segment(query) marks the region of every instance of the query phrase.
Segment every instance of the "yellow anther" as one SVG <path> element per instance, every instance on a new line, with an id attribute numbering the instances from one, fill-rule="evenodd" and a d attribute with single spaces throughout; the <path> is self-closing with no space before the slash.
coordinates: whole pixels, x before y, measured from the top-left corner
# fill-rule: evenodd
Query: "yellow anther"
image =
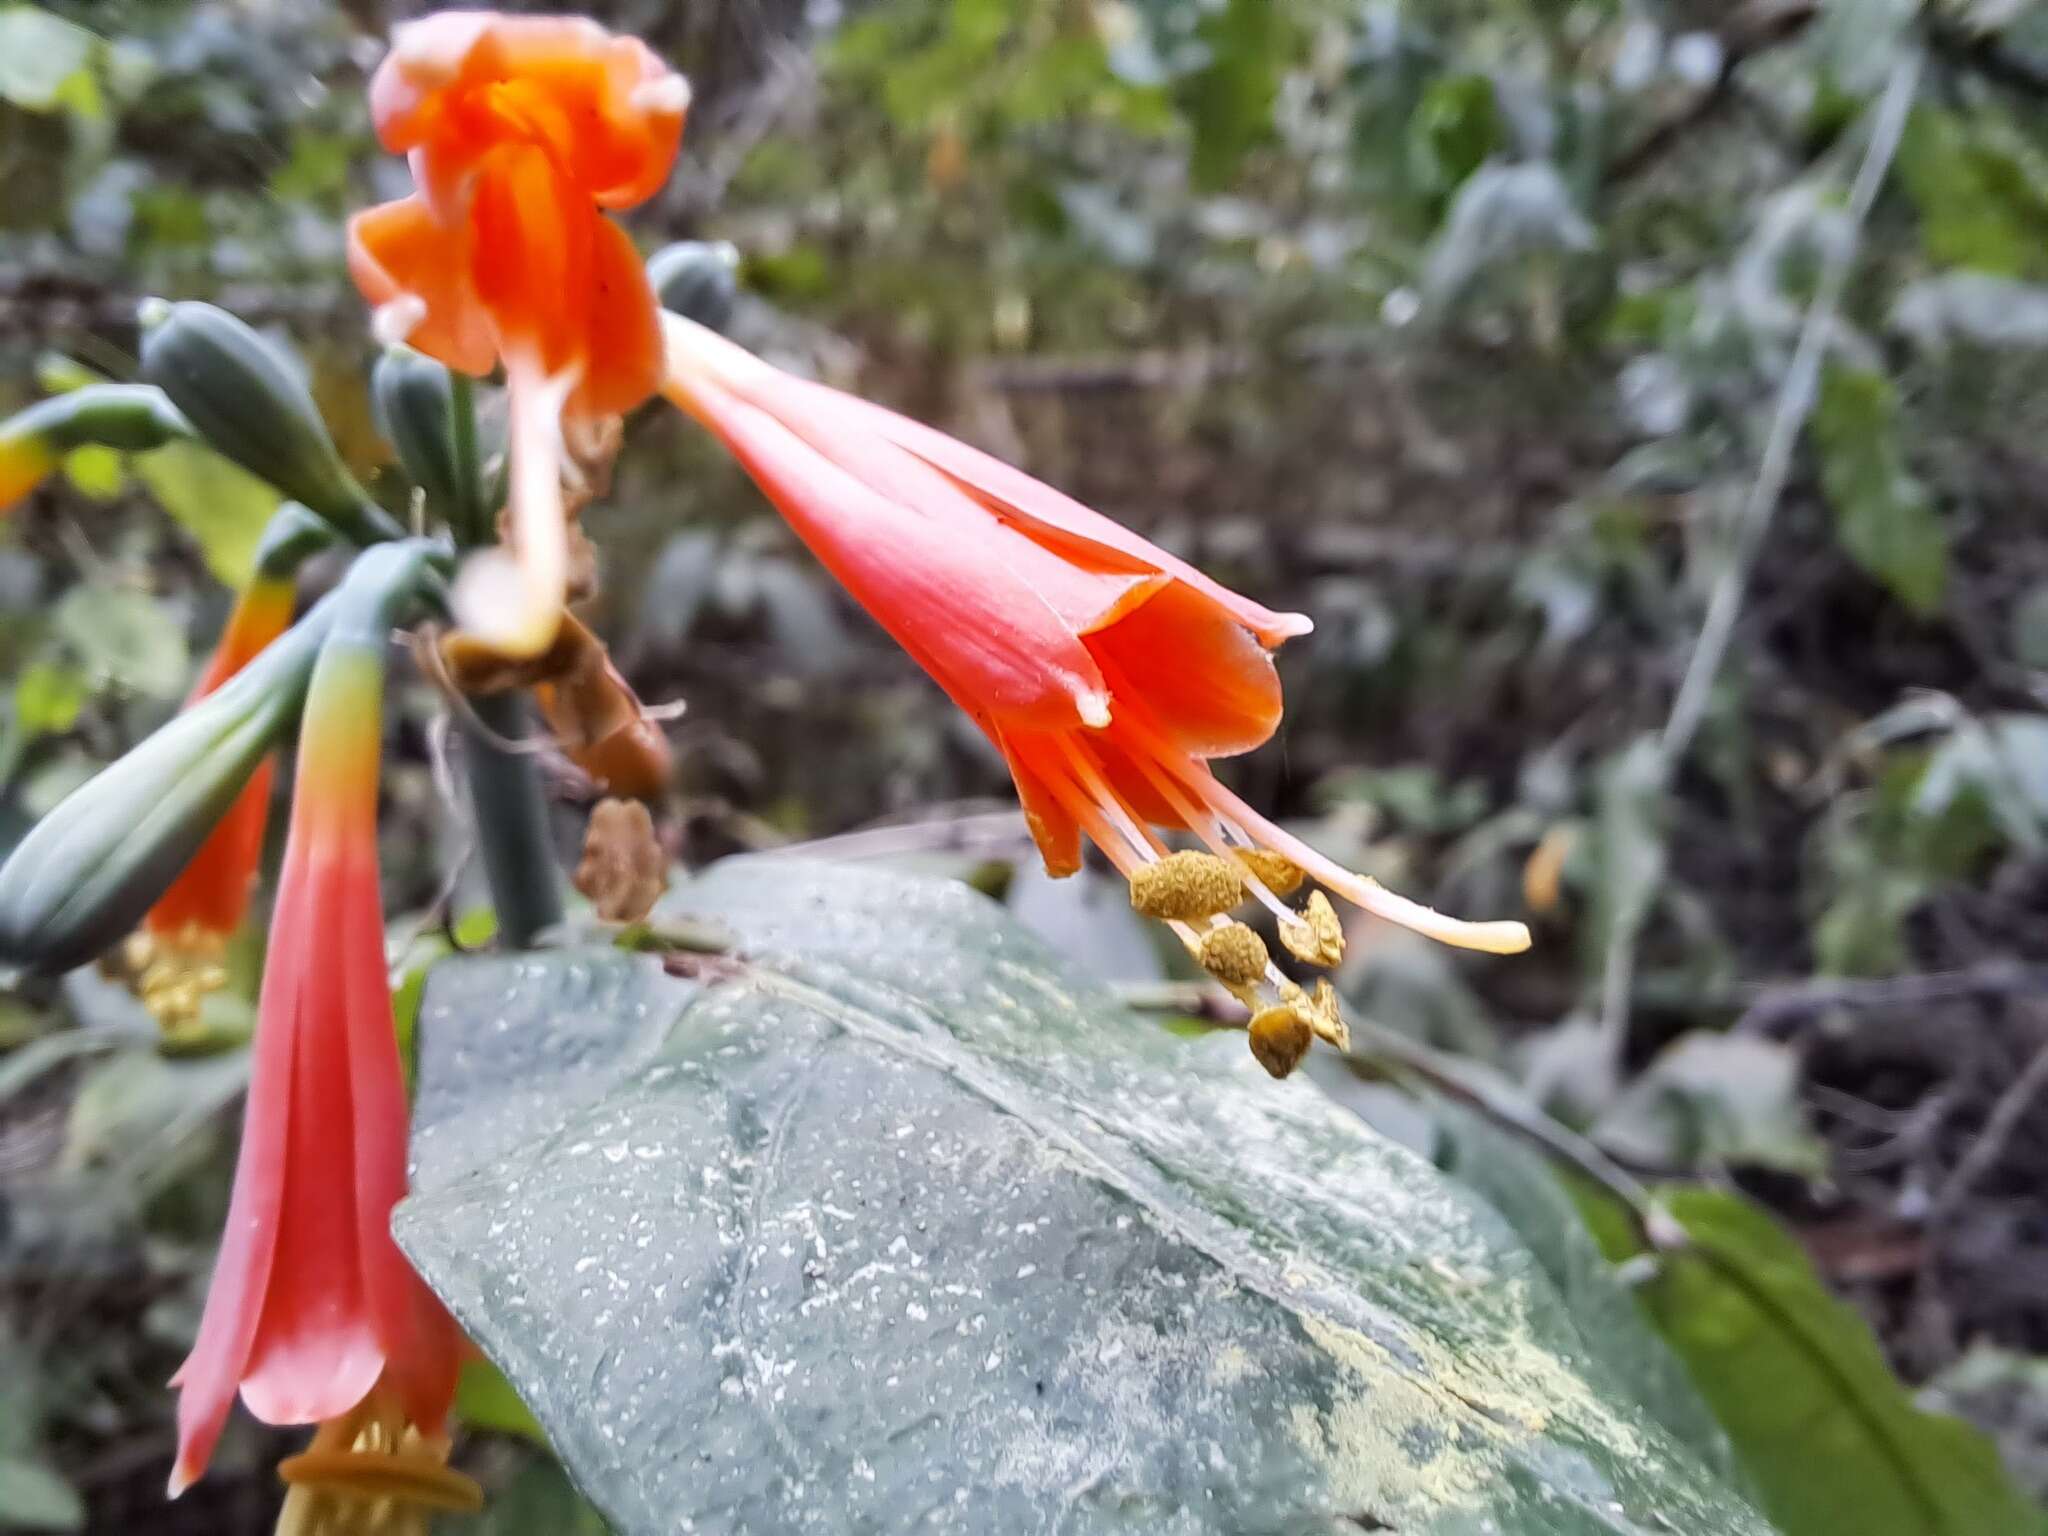
<path id="1" fill-rule="evenodd" d="M 221 962 L 226 946 L 226 937 L 195 925 L 170 936 L 141 932 L 131 935 L 121 950 L 119 967 L 134 993 L 167 1034 L 175 1034 L 197 1025 L 206 996 L 227 986 L 228 974 Z"/>
<path id="2" fill-rule="evenodd" d="M 278 1473 L 289 1489 L 276 1529 L 277 1536 L 426 1536 L 436 1512 L 473 1513 L 483 1507 L 483 1492 L 476 1482 L 446 1466 L 450 1445 L 445 1437 L 429 1437 L 407 1422 L 381 1387 L 353 1413 L 321 1424 L 307 1450 L 280 1463 Z"/>
<path id="3" fill-rule="evenodd" d="M 1279 936 L 1291 955 L 1305 963 L 1320 966 L 1334 966 L 1342 960 L 1344 951 L 1344 934 L 1341 922 L 1331 903 L 1321 890 L 1311 892 L 1304 909 L 1296 921 L 1281 923 Z"/>
<path id="4" fill-rule="evenodd" d="M 1235 858 L 1246 867 L 1254 878 L 1275 896 L 1283 898 L 1290 896 L 1301 886 L 1306 877 L 1301 868 L 1283 855 L 1266 849 L 1248 848 L 1235 850 Z"/>
<path id="5" fill-rule="evenodd" d="M 1339 999 L 1333 984 L 1326 978 L 1319 978 L 1307 1005 L 1310 1025 L 1318 1037 L 1340 1051 L 1348 1051 L 1351 1043 L 1348 1027 L 1341 1016 Z"/>
<path id="6" fill-rule="evenodd" d="M 1198 960 L 1207 972 L 1228 986 L 1248 986 L 1257 982 L 1264 974 L 1269 958 L 1265 944 L 1251 928 L 1240 922 L 1229 922 L 1209 930 L 1201 938 Z"/>
<path id="7" fill-rule="evenodd" d="M 1264 1069 L 1276 1079 L 1284 1079 L 1298 1066 L 1310 1048 L 1314 1031 L 1301 1006 L 1285 1002 L 1260 1009 L 1249 1023 L 1249 1042 L 1252 1053 Z"/>
<path id="8" fill-rule="evenodd" d="M 1144 916 L 1167 921 L 1198 921 L 1230 910 L 1245 899 L 1244 873 L 1231 862 L 1211 854 L 1195 851 L 1183 851 L 1170 854 L 1133 874 L 1130 885 L 1132 909 Z"/>

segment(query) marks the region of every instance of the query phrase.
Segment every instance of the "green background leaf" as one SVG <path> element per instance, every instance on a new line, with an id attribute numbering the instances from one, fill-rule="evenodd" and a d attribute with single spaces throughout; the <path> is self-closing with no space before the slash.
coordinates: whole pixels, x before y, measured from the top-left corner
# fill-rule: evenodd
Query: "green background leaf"
<path id="1" fill-rule="evenodd" d="M 261 533 L 282 499 L 274 489 L 245 470 L 195 443 L 174 443 L 135 458 L 134 471 L 173 518 L 195 539 L 211 573 L 225 585 L 238 588 L 248 579 Z"/>
<path id="2" fill-rule="evenodd" d="M 1685 1361 L 1761 1492 L 1763 1505 L 1787 1536 L 1981 1536 L 1992 1532 L 2035 1533 L 2048 1526 L 2008 1478 L 1989 1439 L 1961 1421 L 1915 1408 L 1862 1319 L 1829 1293 L 1796 1242 L 1761 1209 L 1734 1195 L 1707 1189 L 1674 1187 L 1662 1196 L 1692 1245 L 1660 1256 L 1638 1294 L 1660 1332 Z M 1609 1256 L 1618 1260 L 1637 1251 L 1613 1207 L 1594 1201 L 1587 1206 Z"/>
<path id="3" fill-rule="evenodd" d="M 1823 486 L 1836 514 L 1838 535 L 1844 549 L 1865 571 L 1885 585 L 1914 612 L 1925 617 L 1939 608 L 1947 581 L 1947 535 L 1931 496 L 1906 464 L 1901 444 L 1898 397 L 1889 380 L 1881 374 L 1832 364 L 1826 369 L 1812 427 L 1820 455 Z"/>

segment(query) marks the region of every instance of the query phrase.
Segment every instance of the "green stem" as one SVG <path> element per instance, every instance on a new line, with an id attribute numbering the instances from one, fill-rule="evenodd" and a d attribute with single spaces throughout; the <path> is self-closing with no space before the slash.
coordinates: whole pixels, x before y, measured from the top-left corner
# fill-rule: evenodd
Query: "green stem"
<path id="1" fill-rule="evenodd" d="M 563 920 L 561 876 L 548 824 L 547 804 L 534 757 L 505 751 L 473 731 L 465 744 L 464 756 L 479 845 L 500 934 L 505 943 L 517 948 L 531 948 L 538 934 Z M 523 695 L 511 693 L 472 698 L 471 702 L 481 724 L 501 738 L 519 739 L 527 733 L 527 713 Z"/>
<path id="2" fill-rule="evenodd" d="M 473 380 L 466 374 L 450 369 L 450 430 L 456 483 L 463 505 L 451 511 L 462 521 L 455 531 L 458 543 L 467 548 L 489 542 L 492 533 L 482 483 Z"/>

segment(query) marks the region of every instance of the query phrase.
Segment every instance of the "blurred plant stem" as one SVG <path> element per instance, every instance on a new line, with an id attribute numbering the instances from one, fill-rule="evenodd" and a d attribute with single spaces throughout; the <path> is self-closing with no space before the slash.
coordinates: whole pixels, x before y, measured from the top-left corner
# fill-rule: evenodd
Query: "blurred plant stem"
<path id="1" fill-rule="evenodd" d="M 1658 790 L 1665 789 L 1696 735 L 1731 643 L 1755 562 L 1790 473 L 1794 453 L 1816 399 L 1820 373 L 1861 244 L 1863 227 L 1894 161 L 1918 87 L 1922 55 L 1908 48 L 1894 65 L 1880 99 L 1871 111 L 1868 143 L 1844 210 L 1841 237 L 1830 246 L 1779 391 L 1753 483 L 1736 517 L 1725 562 L 1715 580 L 1701 627 L 1655 752 L 1655 779 Z M 1618 915 L 1608 937 L 1602 976 L 1600 1022 L 1605 1059 L 1618 1072 L 1626 1052 L 1636 945 L 1651 904 L 1645 901 Z"/>
<path id="2" fill-rule="evenodd" d="M 489 542 L 492 534 L 490 505 L 483 486 L 473 380 L 466 374 L 450 369 L 450 427 L 456 483 L 464 493 L 465 505 L 451 510 L 456 522 L 455 532 L 459 543 L 466 548 Z"/>
<path id="3" fill-rule="evenodd" d="M 471 730 L 463 754 L 484 870 L 502 941 L 515 948 L 530 948 L 539 934 L 563 920 L 561 873 L 549 829 L 546 799 L 536 759 L 530 753 L 504 750 L 499 741 L 521 741 L 527 733 L 528 712 L 521 693 L 504 693 L 471 698 L 474 714 L 495 740 Z"/>

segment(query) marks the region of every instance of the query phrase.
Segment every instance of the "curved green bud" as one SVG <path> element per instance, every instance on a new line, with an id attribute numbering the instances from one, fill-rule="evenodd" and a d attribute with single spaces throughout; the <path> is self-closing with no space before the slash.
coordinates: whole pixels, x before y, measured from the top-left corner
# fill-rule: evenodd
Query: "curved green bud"
<path id="1" fill-rule="evenodd" d="M 372 377 L 372 405 L 378 427 L 395 450 L 401 466 L 426 496 L 428 505 L 456 530 L 465 545 L 487 541 L 491 534 L 480 470 L 473 386 L 467 378 L 457 378 L 440 362 L 406 348 L 392 348 L 376 363 Z"/>
<path id="2" fill-rule="evenodd" d="M 161 391 L 151 386 L 96 383 L 43 400 L 0 422 L 0 510 L 12 505 L 55 468 L 65 453 L 80 447 L 101 445 L 127 451 L 145 451 L 194 435 L 191 427 Z"/>
<path id="3" fill-rule="evenodd" d="M 655 253 L 647 262 L 647 274 L 662 307 L 714 330 L 723 331 L 731 316 L 738 290 L 739 251 L 729 242 L 681 241 L 672 244 Z"/>
<path id="4" fill-rule="evenodd" d="M 253 573 L 256 578 L 284 579 L 294 575 L 300 566 L 313 555 L 335 543 L 336 533 L 327 521 L 300 503 L 288 501 L 281 504 L 266 525 L 254 555 Z"/>
<path id="5" fill-rule="evenodd" d="M 146 322 L 141 343 L 143 374 L 163 391 L 208 445 L 327 519 L 346 538 L 360 545 L 400 537 L 403 531 L 348 472 L 306 386 L 277 348 L 241 320 L 214 306 L 196 301 L 166 305 Z"/>
<path id="6" fill-rule="evenodd" d="M 267 753 L 297 717 L 319 652 L 330 637 L 347 636 L 353 643 L 382 644 L 401 605 L 437 588 L 451 558 L 444 546 L 419 539 L 379 545 L 358 557 L 340 586 L 219 689 L 191 706 L 74 792 L 33 828 L 0 868 L 0 961 L 54 973 L 88 962 L 130 932 L 191 859 Z"/>

